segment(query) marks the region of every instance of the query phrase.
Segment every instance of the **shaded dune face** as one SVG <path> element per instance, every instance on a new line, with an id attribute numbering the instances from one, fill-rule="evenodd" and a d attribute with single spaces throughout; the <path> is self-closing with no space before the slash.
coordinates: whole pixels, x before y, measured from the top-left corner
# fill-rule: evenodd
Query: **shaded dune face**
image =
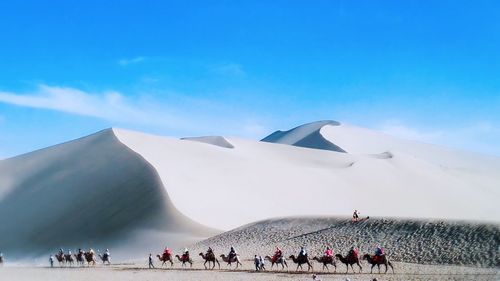
<path id="1" fill-rule="evenodd" d="M 261 141 L 273 143 L 286 144 L 301 147 L 334 151 L 339 152 L 346 152 L 345 150 L 328 140 L 324 138 L 320 131 L 325 126 L 339 126 L 340 122 L 325 120 L 327 121 L 319 121 L 299 126 L 287 131 L 277 131 L 262 139 Z"/>
<path id="2" fill-rule="evenodd" d="M 3 235 L 0 241 L 0 249 L 14 251 L 20 247 L 24 250 L 42 251 L 57 248 L 63 245 L 73 245 L 97 243 L 126 236 L 130 231 L 147 229 L 162 231 L 187 232 L 193 234 L 201 234 L 206 229 L 182 215 L 174 207 L 155 169 L 139 155 L 118 141 L 110 129 L 83 138 L 9 159 L 0 162 L 0 210 L 0 231 Z"/>

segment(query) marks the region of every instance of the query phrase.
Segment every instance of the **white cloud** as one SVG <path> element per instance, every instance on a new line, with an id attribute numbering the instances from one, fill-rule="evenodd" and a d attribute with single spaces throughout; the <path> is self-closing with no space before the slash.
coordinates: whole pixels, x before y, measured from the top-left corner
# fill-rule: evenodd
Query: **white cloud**
<path id="1" fill-rule="evenodd" d="M 142 62 L 147 58 L 140 56 L 138 57 L 137 57 L 129 59 L 120 59 L 118 62 L 118 64 L 122 66 L 126 66 L 132 64 L 134 64 Z"/>
<path id="2" fill-rule="evenodd" d="M 62 87 L 55 87 L 44 85 L 40 85 L 36 91 L 26 94 L 20 94 L 8 92 L 0 92 L 0 102 L 11 104 L 19 106 L 54 110 L 69 113 L 99 118 L 111 121 L 136 124 L 152 124 L 161 123 L 167 125 L 182 124 L 182 122 L 166 111 L 154 110 L 149 110 L 149 105 L 141 102 L 140 100 L 130 100 L 117 91 L 107 91 L 100 93 L 91 93 L 72 88 Z"/>
<path id="3" fill-rule="evenodd" d="M 19 106 L 50 110 L 103 119 L 110 122 L 113 126 L 157 132 L 164 132 L 169 135 L 175 135 L 179 136 L 199 134 L 218 134 L 245 137 L 259 138 L 268 133 L 261 124 L 259 117 L 253 118 L 241 110 L 230 105 L 220 104 L 209 100 L 197 99 L 175 93 L 169 93 L 165 92 L 161 100 L 147 95 L 126 96 L 116 91 L 108 91 L 93 93 L 69 87 L 57 87 L 45 85 L 39 85 L 35 91 L 26 93 L 0 92 L 0 102 Z"/>

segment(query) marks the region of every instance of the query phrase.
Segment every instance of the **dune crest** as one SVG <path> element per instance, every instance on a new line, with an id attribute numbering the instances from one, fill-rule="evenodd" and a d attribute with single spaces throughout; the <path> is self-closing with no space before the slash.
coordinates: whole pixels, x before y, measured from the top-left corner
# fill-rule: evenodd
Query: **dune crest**
<path id="1" fill-rule="evenodd" d="M 234 148 L 234 146 L 222 136 L 204 136 L 200 137 L 185 137 L 180 139 L 183 140 L 195 141 L 199 142 L 204 143 L 221 147 L 226 148 L 230 148 L 230 149 Z"/>
<path id="2" fill-rule="evenodd" d="M 326 120 L 324 121 L 319 121 L 306 124 L 299 126 L 287 131 L 276 131 L 261 140 L 261 141 L 274 143 L 285 144 L 301 147 L 319 149 L 340 152 L 346 152 L 345 150 L 329 140 L 323 137 L 323 136 L 320 132 L 324 126 L 340 126 L 340 123 L 335 121 Z"/>

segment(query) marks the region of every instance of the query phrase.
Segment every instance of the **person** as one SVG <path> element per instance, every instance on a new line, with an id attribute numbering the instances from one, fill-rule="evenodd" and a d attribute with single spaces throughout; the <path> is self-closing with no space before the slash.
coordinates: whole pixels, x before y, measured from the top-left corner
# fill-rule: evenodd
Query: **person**
<path id="1" fill-rule="evenodd" d="M 52 269 L 54 262 L 54 258 L 51 254 L 49 258 L 50 266 Z"/>
<path id="2" fill-rule="evenodd" d="M 352 256 L 356 258 L 358 258 L 358 251 L 353 245 L 349 251 L 348 255 L 351 256 Z"/>
<path id="3" fill-rule="evenodd" d="M 265 270 L 265 265 L 264 260 L 260 254 L 259 256 L 260 266 L 261 270 Z"/>
<path id="4" fill-rule="evenodd" d="M 149 266 L 150 270 L 151 268 L 155 268 L 153 262 L 153 258 L 151 252 L 149 255 Z"/>
<path id="5" fill-rule="evenodd" d="M 255 270 L 258 271 L 259 271 L 261 267 L 260 264 L 260 260 L 258 256 L 256 254 L 254 257 Z"/>
<path id="6" fill-rule="evenodd" d="M 93 255 L 95 254 L 94 250 L 91 248 L 90 247 L 89 252 L 92 256 Z"/>
<path id="7" fill-rule="evenodd" d="M 333 257 L 333 251 L 328 245 L 324 253 L 325 258 L 326 257 L 331 258 Z"/>
<path id="8" fill-rule="evenodd" d="M 189 250 L 186 248 L 185 247 L 184 252 L 182 256 L 182 260 L 187 261 L 185 260 L 189 260 Z"/>
<path id="9" fill-rule="evenodd" d="M 231 246 L 230 251 L 228 255 L 228 258 L 230 262 L 236 255 L 237 255 L 235 250 L 233 246 Z"/>
<path id="10" fill-rule="evenodd" d="M 3 266 L 4 261 L 3 254 L 4 253 L 0 252 L 0 266 Z"/>
<path id="11" fill-rule="evenodd" d="M 276 247 L 276 250 L 273 257 L 273 262 L 275 262 L 279 260 L 282 256 L 282 250 L 278 247 Z"/>
<path id="12" fill-rule="evenodd" d="M 301 249 L 299 253 L 298 258 L 302 257 L 303 256 L 307 256 L 307 253 L 304 247 L 301 247 Z"/>
<path id="13" fill-rule="evenodd" d="M 212 248 L 210 247 L 209 247 L 206 254 L 208 256 L 215 256 Z"/>
<path id="14" fill-rule="evenodd" d="M 379 245 L 378 244 L 375 250 L 375 258 L 376 260 L 383 256 L 385 253 L 384 254 L 384 249 Z"/>
<path id="15" fill-rule="evenodd" d="M 72 255 L 71 250 L 68 250 L 68 255 L 71 256 Z"/>
<path id="16" fill-rule="evenodd" d="M 163 257 L 164 259 L 171 256 L 171 250 L 167 247 L 166 246 L 163 253 Z"/>
<path id="17" fill-rule="evenodd" d="M 353 217 L 353 221 L 357 222 L 359 219 L 359 214 L 360 214 L 358 210 L 354 210 Z"/>
<path id="18" fill-rule="evenodd" d="M 106 249 L 104 255 L 105 258 L 109 260 L 110 256 L 110 254 L 109 249 Z"/>
<path id="19" fill-rule="evenodd" d="M 61 256 L 65 255 L 64 254 L 64 252 L 62 248 L 60 248 L 58 254 Z"/>

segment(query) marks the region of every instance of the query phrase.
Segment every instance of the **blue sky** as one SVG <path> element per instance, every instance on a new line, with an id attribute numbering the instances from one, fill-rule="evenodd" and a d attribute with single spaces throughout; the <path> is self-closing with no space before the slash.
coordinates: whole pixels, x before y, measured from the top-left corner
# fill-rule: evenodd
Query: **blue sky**
<path id="1" fill-rule="evenodd" d="M 498 1 L 115 1 L 8 1 L 0 1 L 0 159 L 85 135 L 109 127 L 119 127 L 172 136 L 187 136 L 211 134 L 235 136 L 258 139 L 277 129 L 287 129 L 300 124 L 321 119 L 331 119 L 379 130 L 402 137 L 500 156 L 500 26 Z"/>

